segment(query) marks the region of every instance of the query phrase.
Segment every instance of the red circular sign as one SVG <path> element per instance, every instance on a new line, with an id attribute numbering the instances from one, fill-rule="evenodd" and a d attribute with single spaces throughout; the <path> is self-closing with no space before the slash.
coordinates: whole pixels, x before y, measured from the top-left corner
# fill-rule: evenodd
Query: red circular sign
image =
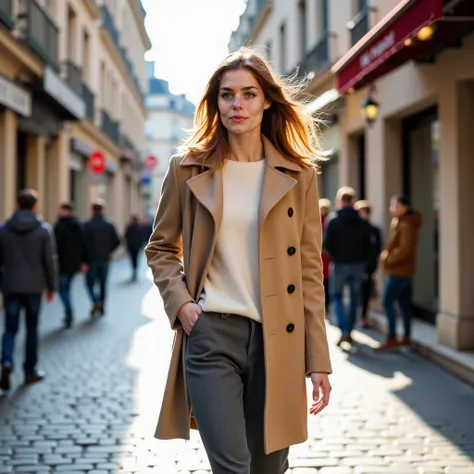
<path id="1" fill-rule="evenodd" d="M 158 159 L 157 157 L 153 155 L 149 155 L 145 160 L 145 166 L 147 169 L 152 170 L 156 168 L 158 164 Z"/>
<path id="2" fill-rule="evenodd" d="M 95 174 L 100 174 L 104 172 L 106 168 L 106 159 L 104 153 L 98 150 L 92 153 L 89 157 L 89 166 L 91 171 Z"/>

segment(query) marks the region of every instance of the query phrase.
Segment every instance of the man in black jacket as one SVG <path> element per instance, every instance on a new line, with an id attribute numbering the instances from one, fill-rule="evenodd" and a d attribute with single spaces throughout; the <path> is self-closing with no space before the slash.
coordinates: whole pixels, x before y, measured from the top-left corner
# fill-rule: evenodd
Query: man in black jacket
<path id="1" fill-rule="evenodd" d="M 26 334 L 26 355 L 23 367 L 25 375 L 25 384 L 36 383 L 44 378 L 44 373 L 37 370 L 38 334 L 38 324 L 42 294 L 46 290 L 46 302 L 53 301 L 57 279 L 55 238 L 52 229 L 37 214 L 38 195 L 34 190 L 26 189 L 19 193 L 17 200 L 17 209 L 12 216 L 0 229 L 0 287 L 4 297 L 5 319 L 5 330 L 2 341 L 2 345 L 0 389 L 10 390 L 10 375 L 13 369 L 13 359 L 15 338 L 18 331 L 21 309 L 25 310 Z"/>
<path id="2" fill-rule="evenodd" d="M 103 213 L 104 207 L 103 201 L 98 200 L 92 206 L 93 217 L 85 223 L 84 228 L 86 243 L 88 262 L 89 266 L 86 277 L 86 284 L 93 306 L 91 310 L 91 316 L 95 316 L 96 314 L 105 315 L 105 310 L 106 288 L 109 264 L 112 253 L 117 249 L 120 244 L 120 240 L 114 224 L 104 217 Z M 99 285 L 99 294 L 96 293 L 95 288 L 97 282 Z"/>
<path id="3" fill-rule="evenodd" d="M 340 346 L 343 342 L 352 343 L 351 333 L 354 328 L 365 268 L 371 252 L 371 239 L 370 228 L 367 222 L 361 218 L 353 206 L 355 199 L 355 191 L 349 187 L 343 187 L 338 191 L 336 199 L 339 209 L 336 214 L 330 219 L 325 231 L 323 242 L 323 249 L 330 257 L 333 264 L 330 282 L 330 288 L 331 296 L 338 319 L 338 324 L 342 334 L 338 344 Z M 348 313 L 344 308 L 343 294 L 345 286 L 349 286 L 350 296 L 350 305 Z"/>
<path id="4" fill-rule="evenodd" d="M 76 273 L 87 270 L 87 256 L 85 239 L 83 229 L 77 218 L 73 216 L 73 208 L 71 203 L 65 203 L 60 206 L 58 220 L 54 228 L 57 246 L 59 269 L 59 294 L 63 303 L 65 311 L 65 316 L 64 323 L 66 328 L 71 328 L 74 315 L 70 293 L 70 289 L 73 278 Z"/>
<path id="5" fill-rule="evenodd" d="M 137 215 L 132 215 L 129 223 L 126 228 L 125 233 L 125 242 L 129 256 L 131 261 L 132 269 L 132 276 L 131 281 L 137 281 L 137 272 L 139 255 L 144 243 L 144 235 L 143 228 Z"/>
<path id="6" fill-rule="evenodd" d="M 374 275 L 377 269 L 382 248 L 381 239 L 381 230 L 371 222 L 371 205 L 367 200 L 356 201 L 354 208 L 358 211 L 360 216 L 367 221 L 370 227 L 371 237 L 371 250 L 369 258 L 367 261 L 362 288 L 361 301 L 361 326 L 365 328 L 369 327 L 369 324 L 367 316 L 369 301 L 374 293 L 375 288 Z"/>

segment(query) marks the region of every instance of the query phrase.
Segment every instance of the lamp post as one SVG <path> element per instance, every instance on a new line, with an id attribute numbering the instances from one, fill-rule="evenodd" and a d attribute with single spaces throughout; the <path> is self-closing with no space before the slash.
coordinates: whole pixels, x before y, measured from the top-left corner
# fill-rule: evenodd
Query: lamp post
<path id="1" fill-rule="evenodd" d="M 366 121 L 369 126 L 371 126 L 378 116 L 380 108 L 380 105 L 370 94 L 364 101 L 361 106 L 361 113 L 363 117 Z"/>

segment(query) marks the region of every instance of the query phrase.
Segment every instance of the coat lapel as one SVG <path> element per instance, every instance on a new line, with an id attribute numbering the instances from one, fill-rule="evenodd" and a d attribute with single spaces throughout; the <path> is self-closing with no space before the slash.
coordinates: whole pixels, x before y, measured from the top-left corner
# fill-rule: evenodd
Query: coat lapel
<path id="1" fill-rule="evenodd" d="M 210 170 L 205 171 L 188 180 L 187 184 L 190 189 L 198 201 L 206 208 L 213 218 L 216 236 L 218 232 L 222 221 L 223 201 L 223 185 L 222 170 L 219 169 L 213 172 Z"/>
<path id="2" fill-rule="evenodd" d="M 266 160 L 266 166 L 263 179 L 259 205 L 259 230 L 261 231 L 266 217 L 271 210 L 296 184 L 297 180 L 287 175 L 281 170 L 286 169 L 294 171 L 300 171 L 300 167 L 295 163 L 283 157 L 274 147 L 266 137 L 263 137 L 264 152 Z"/>

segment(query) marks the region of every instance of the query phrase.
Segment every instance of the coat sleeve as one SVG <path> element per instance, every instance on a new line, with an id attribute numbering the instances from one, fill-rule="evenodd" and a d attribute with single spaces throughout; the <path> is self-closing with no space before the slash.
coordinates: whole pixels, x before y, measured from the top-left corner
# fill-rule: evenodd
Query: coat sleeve
<path id="1" fill-rule="evenodd" d="M 324 229 L 322 229 L 323 237 L 323 249 L 324 253 L 330 257 L 334 257 L 334 230 L 333 232 L 334 224 L 333 219 L 330 219 L 326 224 Z"/>
<path id="2" fill-rule="evenodd" d="M 153 232 L 145 249 L 148 264 L 152 271 L 155 283 L 159 290 L 164 302 L 165 310 L 169 318 L 172 329 L 177 329 L 181 327 L 177 315 L 181 307 L 188 302 L 194 301 L 189 292 L 185 280 L 182 258 L 182 223 L 181 196 L 176 173 L 176 158 L 172 158 L 168 170 L 163 182 L 160 201 L 155 215 Z"/>
<path id="3" fill-rule="evenodd" d="M 412 256 L 416 252 L 417 232 L 415 227 L 407 223 L 401 223 L 401 226 L 399 223 L 399 242 L 398 246 L 388 251 L 383 262 L 385 269 L 389 269 L 395 265 L 403 262 Z"/>
<path id="4" fill-rule="evenodd" d="M 49 226 L 45 226 L 46 231 L 44 235 L 43 242 L 43 265 L 46 281 L 47 291 L 53 292 L 57 290 L 58 271 L 57 264 L 57 255 L 55 235 L 53 229 Z"/>
<path id="5" fill-rule="evenodd" d="M 313 175 L 305 197 L 305 214 L 301 244 L 302 272 L 305 325 L 306 357 L 306 374 L 308 375 L 313 372 L 323 372 L 328 373 L 332 372 L 326 331 L 325 318 L 323 274 L 321 254 L 321 247 L 322 233 L 320 215 L 318 203 L 319 199 L 317 184 L 316 169 Z"/>

